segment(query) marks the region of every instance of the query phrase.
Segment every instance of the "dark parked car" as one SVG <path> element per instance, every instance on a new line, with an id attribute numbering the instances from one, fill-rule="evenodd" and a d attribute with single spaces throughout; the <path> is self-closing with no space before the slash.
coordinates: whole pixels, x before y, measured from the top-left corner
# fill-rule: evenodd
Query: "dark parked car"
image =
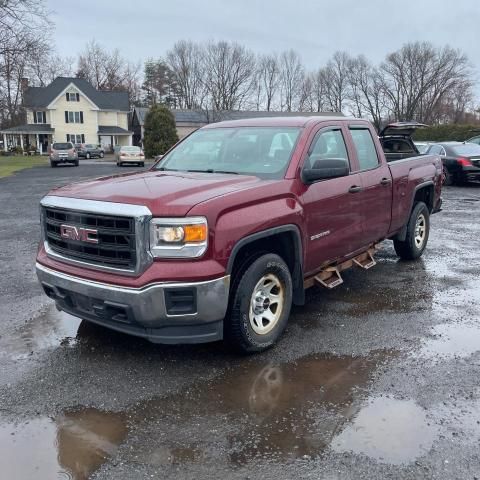
<path id="1" fill-rule="evenodd" d="M 444 142 L 430 145 L 427 153 L 431 155 L 434 154 L 439 155 L 442 159 L 446 185 L 450 185 L 455 184 L 460 185 L 472 180 L 480 180 L 480 146 L 474 143 L 456 142 Z"/>
<path id="2" fill-rule="evenodd" d="M 98 145 L 90 144 L 77 144 L 76 146 L 79 157 L 88 159 L 97 157 L 102 159 L 104 156 L 104 149 Z"/>

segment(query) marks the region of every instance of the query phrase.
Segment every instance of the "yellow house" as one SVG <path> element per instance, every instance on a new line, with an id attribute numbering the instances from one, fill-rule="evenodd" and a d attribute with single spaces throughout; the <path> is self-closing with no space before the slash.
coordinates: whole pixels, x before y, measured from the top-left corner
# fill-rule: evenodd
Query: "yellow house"
<path id="1" fill-rule="evenodd" d="M 4 150 L 7 151 L 13 147 L 20 147 L 25 150 L 35 150 L 41 153 L 47 153 L 49 147 L 52 143 L 69 141 L 75 144 L 83 143 L 92 144 L 101 144 L 108 152 L 116 145 L 132 145 L 132 133 L 128 129 L 129 100 L 127 92 L 96 90 L 86 79 L 67 77 L 57 77 L 51 84 L 45 87 L 26 87 L 23 94 L 23 102 L 26 112 L 27 124 L 12 127 L 1 131 Z"/>

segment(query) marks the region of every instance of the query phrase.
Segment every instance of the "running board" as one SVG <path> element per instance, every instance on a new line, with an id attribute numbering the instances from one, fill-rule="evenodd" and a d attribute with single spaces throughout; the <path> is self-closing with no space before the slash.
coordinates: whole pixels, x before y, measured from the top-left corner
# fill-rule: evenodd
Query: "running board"
<path id="1" fill-rule="evenodd" d="M 314 276 L 309 278 L 304 281 L 304 288 L 308 288 L 316 284 L 328 289 L 332 289 L 342 284 L 343 280 L 341 273 L 343 271 L 354 266 L 357 266 L 365 270 L 369 269 L 376 265 L 374 257 L 375 252 L 379 249 L 379 245 L 376 244 L 364 252 L 351 259 L 334 266 L 327 266 Z"/>

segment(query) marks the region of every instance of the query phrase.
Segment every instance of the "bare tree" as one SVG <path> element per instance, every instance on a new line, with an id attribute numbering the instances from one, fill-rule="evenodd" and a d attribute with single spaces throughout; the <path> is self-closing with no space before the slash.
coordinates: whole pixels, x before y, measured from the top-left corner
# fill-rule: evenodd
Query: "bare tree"
<path id="1" fill-rule="evenodd" d="M 336 52 L 328 63 L 324 71 L 324 77 L 326 89 L 326 94 L 330 110 L 338 112 L 342 112 L 346 106 L 346 101 L 348 97 L 348 88 L 349 90 L 348 75 L 349 63 L 350 59 L 347 53 L 343 52 Z"/>
<path id="2" fill-rule="evenodd" d="M 265 98 L 265 107 L 266 111 L 270 111 L 273 105 L 273 101 L 278 90 L 280 81 L 280 70 L 278 56 L 274 54 L 260 56 L 257 63 L 257 70 L 259 87 Z"/>
<path id="3" fill-rule="evenodd" d="M 203 63 L 203 52 L 201 47 L 191 41 L 182 40 L 175 43 L 172 49 L 166 53 L 166 63 L 170 70 L 178 91 L 179 108 L 191 109 L 200 108 L 204 99 L 204 83 L 203 78 L 204 74 Z"/>
<path id="4" fill-rule="evenodd" d="M 415 119 L 428 122 L 435 121 L 437 115 L 436 113 L 446 98 L 460 86 L 469 89 L 471 75 L 467 57 L 459 51 L 448 47 L 439 50 L 429 43 L 421 42 L 407 44 L 399 50 L 388 55 L 381 67 L 384 83 L 385 91 L 391 104 L 392 115 L 399 120 L 410 120 Z"/>
<path id="5" fill-rule="evenodd" d="M 359 117 L 367 115 L 371 118 L 376 128 L 380 129 L 382 119 L 387 113 L 388 102 L 385 94 L 384 83 L 383 79 L 376 68 L 372 66 L 364 56 L 360 55 L 359 57 L 349 60 L 348 77 L 349 87 L 349 96 L 353 115 Z"/>
<path id="6" fill-rule="evenodd" d="M 231 43 L 224 41 L 208 43 L 205 48 L 204 59 L 204 66 L 205 70 L 204 81 L 204 86 L 208 96 L 207 110 L 209 107 L 214 110 L 234 110 L 241 109 L 245 103 L 253 89 L 253 76 L 255 69 L 255 58 L 253 53 L 249 50 L 235 42 Z"/>
<path id="7" fill-rule="evenodd" d="M 282 53 L 280 57 L 280 71 L 281 93 L 281 108 L 289 112 L 295 107 L 295 103 L 298 101 L 304 76 L 304 70 L 299 54 L 293 50 L 289 50 Z"/>
<path id="8" fill-rule="evenodd" d="M 28 74 L 29 67 L 36 58 L 44 52 L 50 52 L 49 42 L 47 13 L 43 1 L 17 0 L 0 0 L 0 121 L 3 126 L 22 122 L 24 118 L 22 107 L 22 78 Z"/>
<path id="9" fill-rule="evenodd" d="M 128 61 L 121 56 L 118 49 L 109 52 L 94 40 L 91 40 L 80 55 L 76 75 L 87 80 L 96 88 L 102 90 L 115 90 L 128 91 L 131 102 L 139 87 L 139 82 L 140 64 Z"/>

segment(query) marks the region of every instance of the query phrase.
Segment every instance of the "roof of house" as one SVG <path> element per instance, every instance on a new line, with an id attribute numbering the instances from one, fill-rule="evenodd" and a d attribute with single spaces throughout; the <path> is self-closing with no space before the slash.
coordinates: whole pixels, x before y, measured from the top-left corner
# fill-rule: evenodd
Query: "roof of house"
<path id="1" fill-rule="evenodd" d="M 24 96 L 24 105 L 31 108 L 45 108 L 67 88 L 72 83 L 96 105 L 102 110 L 129 111 L 129 101 L 128 92 L 96 90 L 86 79 L 71 77 L 58 77 L 46 87 L 30 87 L 26 89 Z"/>
<path id="2" fill-rule="evenodd" d="M 0 133 L 13 134 L 34 134 L 51 133 L 55 130 L 48 124 L 26 124 L 22 125 L 16 126 L 1 130 Z"/>
<path id="3" fill-rule="evenodd" d="M 213 123 L 221 121 L 246 119 L 272 117 L 325 116 L 338 116 L 342 114 L 334 112 L 317 113 L 315 112 L 289 112 L 267 111 L 217 111 L 195 110 L 171 110 L 175 118 L 175 123 L 193 123 L 204 124 Z M 143 107 L 135 107 L 135 110 L 139 124 L 144 125 L 146 115 L 150 109 Z"/>
<path id="4" fill-rule="evenodd" d="M 101 135 L 117 135 L 119 134 L 130 135 L 132 132 L 126 130 L 118 126 L 100 126 L 99 124 L 98 129 L 98 134 Z"/>

